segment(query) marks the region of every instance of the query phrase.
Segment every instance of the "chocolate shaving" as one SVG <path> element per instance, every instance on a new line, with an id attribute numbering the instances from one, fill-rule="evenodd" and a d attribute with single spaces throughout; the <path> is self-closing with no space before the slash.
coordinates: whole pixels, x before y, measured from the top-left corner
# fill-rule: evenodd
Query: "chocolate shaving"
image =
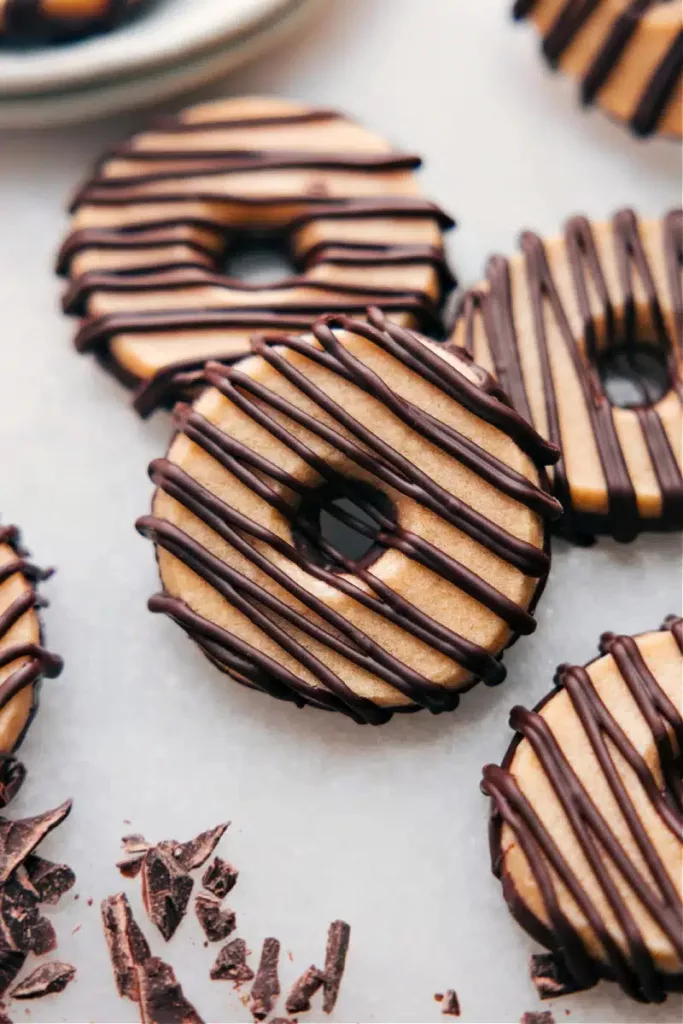
<path id="1" fill-rule="evenodd" d="M 220 951 L 210 973 L 211 980 L 230 980 L 238 983 L 250 981 L 254 978 L 254 971 L 246 964 L 247 950 L 245 941 L 238 937 L 225 945 Z"/>
<path id="2" fill-rule="evenodd" d="M 101 905 L 101 910 L 106 939 L 114 972 L 116 986 L 120 995 L 139 1002 L 139 986 L 136 968 L 146 962 L 151 956 L 150 948 L 142 932 L 133 917 L 127 896 L 121 892 L 104 900 Z"/>
<path id="3" fill-rule="evenodd" d="M 329 926 L 326 951 L 323 1008 L 326 1013 L 332 1013 L 337 1000 L 341 983 L 343 976 L 350 938 L 350 925 L 338 919 Z"/>
<path id="4" fill-rule="evenodd" d="M 278 972 L 278 965 L 280 950 L 280 942 L 274 938 L 266 938 L 263 945 L 260 962 L 250 995 L 248 1008 L 256 1020 L 264 1020 L 271 1012 L 280 993 L 280 988 Z"/>
<path id="5" fill-rule="evenodd" d="M 34 817 L 13 821 L 0 817 L 0 884 L 6 882 L 16 867 L 26 859 L 45 837 L 67 817 L 71 810 L 72 804 L 70 800 L 55 809 Z"/>
<path id="6" fill-rule="evenodd" d="M 443 1015 L 460 1016 L 461 1012 L 459 1001 L 457 994 L 454 989 L 448 989 L 442 997 L 441 1001 L 442 1003 L 441 1012 Z"/>
<path id="7" fill-rule="evenodd" d="M 138 968 L 139 988 L 139 999 L 141 1011 L 142 1024 L 205 1024 L 192 1005 L 186 998 L 172 968 L 158 957 L 150 957 Z"/>
<path id="8" fill-rule="evenodd" d="M 173 936 L 186 913 L 194 882 L 174 857 L 161 845 L 150 849 L 145 856 L 142 871 L 142 890 L 144 903 L 150 918 L 167 942 Z"/>
<path id="9" fill-rule="evenodd" d="M 294 984 L 286 1000 L 285 1008 L 288 1013 L 305 1012 L 311 1010 L 311 998 L 324 985 L 325 974 L 312 964 Z"/>
<path id="10" fill-rule="evenodd" d="M 219 901 L 213 897 L 200 894 L 195 898 L 195 911 L 200 924 L 209 942 L 217 942 L 227 938 L 236 929 L 236 920 L 235 913 L 231 910 L 222 910 Z"/>
<path id="11" fill-rule="evenodd" d="M 4 941 L 0 940 L 0 996 L 5 994 L 20 972 L 23 967 L 27 954 L 23 952 L 9 948 Z"/>
<path id="12" fill-rule="evenodd" d="M 520 1024 L 556 1024 L 555 1019 L 550 1012 L 545 1011 L 543 1012 L 525 1012 L 520 1020 Z"/>
<path id="13" fill-rule="evenodd" d="M 174 844 L 173 855 L 184 870 L 188 872 L 203 866 L 213 853 L 231 823 L 227 821 L 213 829 L 202 833 L 193 840 L 183 844 Z"/>
<path id="14" fill-rule="evenodd" d="M 556 998 L 575 993 L 584 989 L 572 977 L 567 970 L 562 960 L 552 953 L 533 954 L 530 959 L 530 975 L 533 983 L 541 1000 Z"/>
<path id="15" fill-rule="evenodd" d="M 57 904 L 63 895 L 72 888 L 77 878 L 71 868 L 66 865 L 56 864 L 33 854 L 26 859 L 25 866 L 30 881 L 37 893 L 40 902 L 52 905 Z"/>
<path id="16" fill-rule="evenodd" d="M 206 870 L 202 878 L 202 885 L 219 899 L 225 898 L 234 887 L 238 878 L 238 871 L 230 864 L 218 857 L 217 856 Z"/>
<path id="17" fill-rule="evenodd" d="M 69 964 L 54 961 L 39 966 L 26 978 L 11 991 L 10 996 L 15 999 L 28 999 L 41 998 L 47 995 L 62 992 L 75 976 L 77 970 Z"/>
<path id="18" fill-rule="evenodd" d="M 27 772 L 25 766 L 12 755 L 5 755 L 0 766 L 0 808 L 6 807 L 16 796 L 26 778 Z"/>

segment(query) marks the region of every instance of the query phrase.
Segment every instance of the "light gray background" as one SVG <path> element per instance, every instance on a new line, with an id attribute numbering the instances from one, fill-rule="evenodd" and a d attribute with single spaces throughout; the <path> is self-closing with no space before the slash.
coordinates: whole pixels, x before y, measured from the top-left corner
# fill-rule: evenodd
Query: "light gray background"
<path id="1" fill-rule="evenodd" d="M 65 226 L 63 202 L 97 154 L 145 122 L 142 114 L 72 129 L 0 136 L 0 502 L 4 520 L 20 522 L 38 561 L 60 567 L 47 589 L 53 605 L 45 614 L 50 645 L 67 659 L 63 678 L 45 685 L 41 712 L 22 751 L 32 775 L 14 810 L 34 812 L 74 795 L 74 816 L 44 848 L 76 867 L 80 901 L 67 897 L 55 917 L 60 937 L 59 956 L 78 965 L 79 978 L 63 996 L 14 1011 L 18 1019 L 112 1022 L 137 1019 L 135 1005 L 117 999 L 99 925 L 98 901 L 123 885 L 114 867 L 120 835 L 134 828 L 154 839 L 188 837 L 226 817 L 235 822 L 222 850 L 242 871 L 233 899 L 242 934 L 256 951 L 265 935 L 277 935 L 295 959 L 283 958 L 283 987 L 322 953 L 327 922 L 340 915 L 353 924 L 352 950 L 334 1021 L 428 1022 L 442 1019 L 432 993 L 454 986 L 460 995 L 464 1022 L 513 1022 L 538 1004 L 526 972 L 533 945 L 512 921 L 488 866 L 485 800 L 477 790 L 481 766 L 501 756 L 508 742 L 507 711 L 516 702 L 531 704 L 547 691 L 557 662 L 589 660 L 602 630 L 640 631 L 655 626 L 680 603 L 680 539 L 648 536 L 625 548 L 605 541 L 587 552 L 557 544 L 551 583 L 540 608 L 538 633 L 509 652 L 509 681 L 497 691 L 475 690 L 455 716 L 434 719 L 424 712 L 374 731 L 313 710 L 300 712 L 232 685 L 206 662 L 173 624 L 147 614 L 144 603 L 157 584 L 152 547 L 135 534 L 132 521 L 149 507 L 146 463 L 163 452 L 169 430 L 165 414 L 142 424 L 129 409 L 127 394 L 89 359 L 76 357 L 71 346 L 73 324 L 60 317 L 51 264 Z M 461 221 L 448 243 L 463 283 L 475 282 L 490 250 L 509 251 L 522 226 L 552 233 L 574 211 L 605 217 L 623 203 L 655 216 L 680 200 L 680 150 L 669 142 L 637 142 L 599 115 L 579 112 L 574 87 L 543 72 L 532 30 L 508 22 L 508 0 L 330 0 L 302 37 L 204 94 L 273 92 L 346 109 L 405 148 L 425 153 L 424 188 Z M 165 952 L 206 1020 L 238 1022 L 249 1018 L 230 986 L 207 980 L 213 951 L 205 950 L 190 918 Z M 556 1002 L 557 1022 L 679 1022 L 682 1003 L 673 997 L 663 1008 L 639 1007 L 605 984 L 593 993 Z M 124 883 L 137 900 L 137 883 Z"/>

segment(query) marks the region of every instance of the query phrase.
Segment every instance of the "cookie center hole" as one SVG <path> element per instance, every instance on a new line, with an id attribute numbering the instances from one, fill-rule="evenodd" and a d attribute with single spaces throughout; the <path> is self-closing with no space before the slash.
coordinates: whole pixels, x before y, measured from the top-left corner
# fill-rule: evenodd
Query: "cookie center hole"
<path id="1" fill-rule="evenodd" d="M 607 398 L 612 405 L 622 408 L 636 408 L 651 407 L 663 398 L 670 388 L 670 376 L 666 354 L 654 344 L 639 343 L 625 347 L 617 347 L 600 354 L 598 361 L 598 370 Z"/>
<path id="2" fill-rule="evenodd" d="M 368 484 L 356 481 L 337 484 L 327 484 L 304 498 L 298 508 L 292 531 L 295 544 L 313 563 L 335 572 L 349 572 L 349 566 L 344 560 L 367 567 L 377 560 L 386 549 L 381 540 L 382 531 L 393 531 L 396 526 L 395 508 L 385 494 Z"/>
<path id="3" fill-rule="evenodd" d="M 247 284 L 261 286 L 277 283 L 297 273 L 286 242 L 282 236 L 267 232 L 256 232 L 239 238 L 231 246 L 224 259 L 222 270 L 226 276 L 238 279 Z"/>

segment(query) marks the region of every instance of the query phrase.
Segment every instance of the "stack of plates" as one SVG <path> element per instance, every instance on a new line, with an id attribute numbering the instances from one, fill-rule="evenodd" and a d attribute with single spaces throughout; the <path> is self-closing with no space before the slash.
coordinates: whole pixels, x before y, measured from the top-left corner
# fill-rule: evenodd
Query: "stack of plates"
<path id="1" fill-rule="evenodd" d="M 113 33 L 58 46 L 17 49 L 0 47 L 0 127 L 34 127 L 88 119 L 167 98 L 204 84 L 260 53 L 293 27 L 318 0 L 157 0 L 146 13 Z"/>

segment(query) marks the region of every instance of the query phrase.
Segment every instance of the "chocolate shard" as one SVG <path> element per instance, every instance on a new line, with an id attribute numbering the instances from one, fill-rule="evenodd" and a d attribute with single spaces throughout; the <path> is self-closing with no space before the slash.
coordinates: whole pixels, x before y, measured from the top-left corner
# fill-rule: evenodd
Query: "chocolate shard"
<path id="1" fill-rule="evenodd" d="M 194 882 L 190 876 L 180 865 L 177 859 L 160 846 L 149 849 L 142 867 L 142 889 L 145 906 L 150 918 L 167 942 L 173 936 L 186 913 Z"/>
<path id="2" fill-rule="evenodd" d="M 232 910 L 222 910 L 219 901 L 213 897 L 200 894 L 195 898 L 195 911 L 200 924 L 209 942 L 217 942 L 225 939 L 236 929 L 236 916 Z"/>
<path id="3" fill-rule="evenodd" d="M 10 993 L 10 998 L 23 1000 L 41 998 L 47 995 L 62 992 L 73 979 L 77 970 L 71 965 L 57 961 L 53 961 L 39 966 L 26 978 L 15 987 Z"/>
<path id="4" fill-rule="evenodd" d="M 211 980 L 228 980 L 238 983 L 246 982 L 254 979 L 254 971 L 246 964 L 247 950 L 245 941 L 238 937 L 225 945 L 220 951 L 210 973 Z"/>
<path id="5" fill-rule="evenodd" d="M 67 801 L 55 809 L 34 817 L 13 821 L 0 817 L 0 884 L 6 882 L 16 867 L 28 857 L 50 831 L 57 827 L 70 813 L 72 805 L 71 801 Z"/>
<path id="6" fill-rule="evenodd" d="M 142 1024 L 205 1024 L 192 1005 L 185 997 L 181 986 L 178 982 L 172 967 L 157 957 L 150 957 L 137 970 L 139 982 L 139 996 Z"/>
<path id="7" fill-rule="evenodd" d="M 460 1003 L 456 992 L 452 989 L 448 989 L 444 994 L 442 1000 L 441 1013 L 444 1015 L 449 1015 L 459 1017 L 461 1013 Z"/>
<path id="8" fill-rule="evenodd" d="M 122 837 L 121 844 L 125 854 L 129 856 L 144 854 L 150 849 L 152 844 L 148 843 L 146 839 L 141 834 L 135 833 Z"/>
<path id="9" fill-rule="evenodd" d="M 343 976 L 350 939 L 350 927 L 345 921 L 337 920 L 329 926 L 326 950 L 323 1008 L 326 1013 L 331 1013 L 336 1003 Z"/>
<path id="10" fill-rule="evenodd" d="M 75 874 L 71 868 L 66 865 L 53 863 L 33 854 L 26 859 L 25 866 L 30 881 L 37 893 L 40 901 L 52 905 L 57 904 L 63 895 L 72 888 L 76 880 Z"/>
<path id="11" fill-rule="evenodd" d="M 28 946 L 28 950 L 38 956 L 41 956 L 54 951 L 57 947 L 57 937 L 54 928 L 49 920 L 43 916 L 38 916 L 31 930 Z"/>
<path id="12" fill-rule="evenodd" d="M 202 833 L 194 839 L 184 844 L 174 844 L 173 855 L 184 870 L 188 872 L 203 866 L 213 853 L 231 823 L 227 821 L 213 829 Z"/>
<path id="13" fill-rule="evenodd" d="M 24 954 L 31 952 L 42 955 L 56 948 L 56 935 L 52 926 L 48 919 L 40 915 L 39 906 L 39 898 L 26 873 L 18 870 L 0 890 L 0 940 L 7 948 Z"/>
<path id="14" fill-rule="evenodd" d="M 146 857 L 146 853 L 142 853 L 131 858 L 119 861 L 116 865 L 121 874 L 126 878 L 133 879 L 139 875 Z"/>
<path id="15" fill-rule="evenodd" d="M 106 898 L 101 905 L 101 911 L 106 940 L 114 973 L 116 986 L 120 995 L 139 1002 L 139 986 L 136 968 L 146 962 L 151 956 L 150 948 L 142 932 L 133 917 L 127 896 L 123 892 Z"/>
<path id="16" fill-rule="evenodd" d="M 4 808 L 15 798 L 27 775 L 27 771 L 24 764 L 11 755 L 7 755 L 2 758 L 0 766 L 0 808 Z"/>
<path id="17" fill-rule="evenodd" d="M 533 983 L 541 1000 L 555 998 L 575 993 L 584 990 L 569 973 L 562 960 L 552 953 L 533 954 L 530 959 L 530 975 Z"/>
<path id="18" fill-rule="evenodd" d="M 234 887 L 238 879 L 238 871 L 230 864 L 217 856 L 206 870 L 202 878 L 202 885 L 219 899 L 225 898 Z"/>
<path id="19" fill-rule="evenodd" d="M 549 1011 L 538 1012 L 528 1011 L 530 1012 L 525 1012 L 520 1020 L 520 1024 L 556 1024 L 555 1019 Z"/>
<path id="20" fill-rule="evenodd" d="M 311 999 L 324 984 L 325 974 L 312 964 L 294 984 L 286 1000 L 285 1007 L 287 1013 L 307 1012 L 311 1010 Z"/>
<path id="21" fill-rule="evenodd" d="M 268 1017 L 276 1003 L 280 993 L 278 967 L 280 951 L 280 942 L 274 938 L 265 938 L 259 965 L 249 998 L 248 1008 L 256 1020 L 261 1021 Z"/>
<path id="22" fill-rule="evenodd" d="M 4 995 L 15 980 L 22 969 L 26 959 L 26 953 L 13 949 L 9 948 L 3 940 L 0 940 L 0 996 Z"/>

